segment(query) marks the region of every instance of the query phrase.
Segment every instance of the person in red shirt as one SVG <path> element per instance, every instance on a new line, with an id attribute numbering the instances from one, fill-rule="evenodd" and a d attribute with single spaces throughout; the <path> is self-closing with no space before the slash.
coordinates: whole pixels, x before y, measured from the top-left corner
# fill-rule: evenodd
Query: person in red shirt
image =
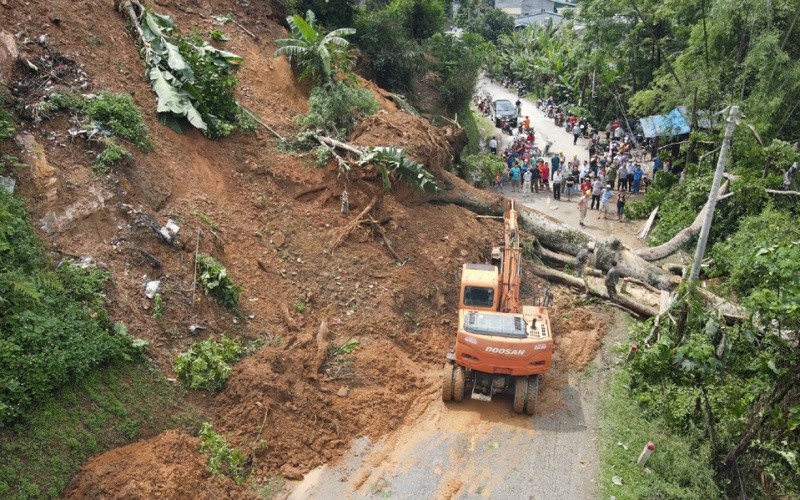
<path id="1" fill-rule="evenodd" d="M 544 188 L 549 191 L 549 181 L 548 183 L 549 175 L 549 168 L 542 159 L 539 159 L 538 164 L 538 170 L 539 168 L 541 182 Z"/>

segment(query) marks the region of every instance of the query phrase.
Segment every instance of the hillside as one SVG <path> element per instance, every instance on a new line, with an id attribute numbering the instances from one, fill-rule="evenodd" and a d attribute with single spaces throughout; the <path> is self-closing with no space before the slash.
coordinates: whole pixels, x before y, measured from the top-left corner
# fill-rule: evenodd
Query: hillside
<path id="1" fill-rule="evenodd" d="M 223 334 L 267 345 L 239 363 L 224 390 L 199 402 L 219 430 L 234 444 L 252 453 L 252 470 L 259 478 L 278 473 L 292 479 L 342 454 L 356 435 L 379 436 L 402 423 L 420 395 L 439 387 L 439 368 L 452 337 L 455 277 L 461 263 L 485 258 L 495 232 L 495 222 L 475 220 L 467 210 L 449 205 L 435 205 L 402 189 L 385 198 L 378 215 L 395 250 L 406 262 L 400 266 L 371 230 L 357 230 L 332 256 L 327 248 L 380 187 L 368 172 L 346 184 L 334 165 L 313 169 L 313 158 L 278 152 L 274 138 L 262 130 L 212 142 L 193 130 L 181 136 L 157 122 L 152 90 L 141 77 L 143 67 L 123 17 L 110 0 L 27 2 L 10 0 L 2 5 L 4 43 L 39 68 L 38 72 L 10 57 L 2 57 L 2 77 L 16 103 L 34 104 L 50 93 L 73 89 L 83 93 L 128 92 L 142 111 L 155 148 L 148 154 L 131 147 L 132 160 L 99 177 L 90 170 L 94 144 L 69 136 L 70 118 L 64 114 L 37 123 L 21 115 L 15 142 L 3 148 L 32 166 L 12 173 L 53 260 L 89 257 L 113 277 L 106 290 L 109 315 L 125 324 L 133 336 L 149 341 L 148 357 L 172 380 L 176 356 L 198 340 Z M 290 118 L 305 111 L 309 88 L 297 84 L 285 58 L 274 57 L 274 40 L 287 34 L 277 20 L 286 14 L 278 4 L 198 1 L 159 1 L 153 7 L 171 16 L 183 31 L 222 29 L 230 39 L 224 48 L 245 57 L 239 75 L 239 101 L 282 135 L 290 136 L 298 130 Z M 239 496 L 233 483 L 213 487 L 194 439 L 172 431 L 92 459 L 67 492 L 69 498 L 126 494 L 179 496 L 188 491 L 203 491 L 208 497 Z M 450 160 L 460 133 L 452 128 L 437 129 L 400 110 L 376 88 L 383 110 L 356 129 L 353 143 L 409 147 L 413 156 L 439 175 Z M 243 285 L 241 320 L 194 288 L 194 256 L 198 250 L 222 261 L 236 283 Z M 337 347 L 355 337 L 359 348 L 344 361 L 327 361 L 319 372 L 314 360 L 320 348 L 315 339 L 321 323 L 327 323 L 329 344 Z M 160 280 L 166 306 L 163 317 L 155 320 L 143 287 L 151 280 Z M 180 226 L 177 244 L 169 246 L 155 236 L 151 226 L 162 227 L 170 218 Z M 234 24 L 215 26 L 213 16 L 230 12 L 257 40 Z M 348 189 L 351 215 L 341 215 L 339 196 Z"/>

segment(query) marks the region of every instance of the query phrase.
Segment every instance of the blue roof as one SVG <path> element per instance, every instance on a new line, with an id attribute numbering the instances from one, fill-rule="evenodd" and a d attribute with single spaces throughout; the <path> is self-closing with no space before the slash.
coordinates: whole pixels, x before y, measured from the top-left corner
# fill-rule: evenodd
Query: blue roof
<path id="1" fill-rule="evenodd" d="M 645 137 L 650 138 L 654 137 L 675 136 L 689 133 L 691 128 L 686 118 L 679 108 L 675 108 L 669 114 L 651 116 L 640 119 L 641 126 Z"/>

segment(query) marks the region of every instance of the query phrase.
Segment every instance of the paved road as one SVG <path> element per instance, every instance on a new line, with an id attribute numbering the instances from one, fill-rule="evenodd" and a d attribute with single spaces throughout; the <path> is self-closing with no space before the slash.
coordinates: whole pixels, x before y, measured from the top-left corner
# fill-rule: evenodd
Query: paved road
<path id="1" fill-rule="evenodd" d="M 593 380 L 579 381 L 575 379 L 548 395 L 544 384 L 541 393 L 550 400 L 541 404 L 542 413 L 529 418 L 512 413 L 510 399 L 500 399 L 489 403 L 476 401 L 445 404 L 441 402 L 438 389 L 426 397 L 427 408 L 412 418 L 413 423 L 376 443 L 364 438 L 355 441 L 349 453 L 340 461 L 313 471 L 289 495 L 289 499 L 395 498 L 404 499 L 496 499 L 577 500 L 594 498 L 597 465 L 595 399 L 597 395 Z"/>

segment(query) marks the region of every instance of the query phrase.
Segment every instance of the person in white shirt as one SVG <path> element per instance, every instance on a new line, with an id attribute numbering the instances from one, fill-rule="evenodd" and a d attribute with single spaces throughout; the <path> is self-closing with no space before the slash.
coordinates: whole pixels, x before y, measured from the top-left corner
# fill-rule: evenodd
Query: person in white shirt
<path id="1" fill-rule="evenodd" d="M 489 148 L 491 153 L 496 155 L 497 154 L 498 142 L 495 137 L 492 137 L 490 141 L 489 142 Z"/>
<path id="2" fill-rule="evenodd" d="M 561 187 L 563 178 L 562 174 L 560 170 L 556 170 L 554 174 L 552 179 L 553 187 L 553 196 L 555 200 L 560 200 L 561 191 Z"/>
<path id="3" fill-rule="evenodd" d="M 523 196 L 527 196 L 531 193 L 531 189 L 532 173 L 530 169 L 527 169 L 523 175 Z"/>

